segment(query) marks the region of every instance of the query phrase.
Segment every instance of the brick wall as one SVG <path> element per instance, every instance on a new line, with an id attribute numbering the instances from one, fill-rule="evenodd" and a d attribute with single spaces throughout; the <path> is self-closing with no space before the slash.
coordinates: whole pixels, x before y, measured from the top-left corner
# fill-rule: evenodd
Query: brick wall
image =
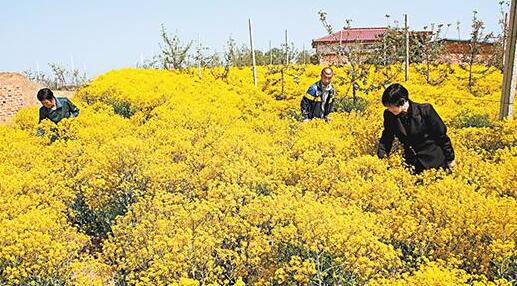
<path id="1" fill-rule="evenodd" d="M 4 123 L 9 122 L 11 118 L 15 115 L 17 111 L 26 106 L 30 106 L 38 104 L 36 97 L 36 93 L 41 87 L 41 86 L 29 80 L 21 74 L 17 73 L 0 72 L 0 123 Z"/>
<path id="2" fill-rule="evenodd" d="M 20 108 L 24 106 L 24 100 L 23 96 L 21 92 L 21 87 L 15 86 L 6 85 L 4 86 L 0 86 L 0 122 L 5 122 L 9 120 Z"/>

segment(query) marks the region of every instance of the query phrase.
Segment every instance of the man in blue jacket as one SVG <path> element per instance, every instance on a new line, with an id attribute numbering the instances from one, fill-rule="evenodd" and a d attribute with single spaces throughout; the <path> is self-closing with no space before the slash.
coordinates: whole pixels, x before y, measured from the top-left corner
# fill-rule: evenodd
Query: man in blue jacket
<path id="1" fill-rule="evenodd" d="M 329 67 L 325 67 L 321 72 L 321 79 L 317 82 L 310 86 L 306 94 L 303 98 L 301 102 L 301 110 L 304 122 L 305 122 L 313 118 L 318 118 L 328 120 L 327 115 L 332 111 L 335 91 L 331 83 L 333 75 L 333 70 Z"/>

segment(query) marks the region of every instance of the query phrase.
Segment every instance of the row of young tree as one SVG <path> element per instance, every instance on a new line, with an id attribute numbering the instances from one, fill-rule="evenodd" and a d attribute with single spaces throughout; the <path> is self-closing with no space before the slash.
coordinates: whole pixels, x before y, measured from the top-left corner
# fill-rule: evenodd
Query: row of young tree
<path id="1" fill-rule="evenodd" d="M 76 68 L 68 69 L 65 65 L 58 63 L 49 63 L 48 65 L 51 73 L 46 73 L 40 70 L 33 70 L 29 69 L 22 72 L 26 77 L 32 81 L 37 82 L 51 89 L 60 90 L 74 90 L 88 83 L 89 79 L 85 71 Z"/>
<path id="2" fill-rule="evenodd" d="M 437 85 L 444 81 L 451 73 L 450 62 L 447 61 L 447 51 L 445 47 L 445 39 L 451 24 L 434 24 L 424 27 L 425 33 L 408 32 L 407 27 L 401 27 L 396 20 L 394 25 L 389 25 L 378 44 L 371 46 L 366 50 L 362 42 L 340 46 L 330 46 L 331 52 L 338 55 L 334 65 L 344 68 L 347 72 L 351 89 L 355 100 L 357 91 L 368 92 L 384 87 L 383 83 L 365 87 L 359 83 L 364 81 L 370 69 L 381 70 L 386 75 L 385 83 L 389 82 L 402 71 L 402 65 L 406 60 L 406 34 L 409 38 L 409 62 L 423 64 L 416 66 L 416 71 L 425 76 L 428 84 Z M 225 79 L 231 67 L 239 67 L 250 66 L 252 62 L 252 53 L 247 44 L 238 44 L 231 36 L 226 42 L 224 51 L 220 53 L 198 42 L 181 40 L 177 34 L 170 35 L 162 24 L 160 49 L 158 53 L 151 58 L 137 63 L 138 68 L 174 69 L 224 67 L 224 72 L 219 76 Z M 467 51 L 463 51 L 459 65 L 468 72 L 468 86 L 474 94 L 476 81 L 497 69 L 502 70 L 504 49 L 507 32 L 506 13 L 509 7 L 509 1 L 499 1 L 500 11 L 500 30 L 498 34 L 486 33 L 483 21 L 477 17 L 477 11 L 473 12 L 470 37 Z M 273 47 L 266 51 L 254 50 L 256 65 L 271 65 L 271 73 L 283 73 L 290 63 L 299 64 L 319 64 L 322 56 L 319 51 L 297 50 L 293 43 L 286 42 L 279 47 Z M 86 74 L 77 69 L 71 70 L 57 63 L 49 63 L 51 71 L 49 75 L 42 72 L 29 70 L 24 72 L 28 78 L 55 89 L 74 89 L 89 82 Z M 330 36 L 334 33 L 334 29 L 327 21 L 327 14 L 320 10 L 319 15 L 321 23 Z M 344 34 L 352 28 L 351 20 L 346 20 L 343 29 Z M 487 42 L 492 47 L 487 55 L 483 47 Z M 476 65 L 486 66 L 484 70 L 474 69 Z M 459 21 L 457 27 L 459 34 Z"/>
<path id="3" fill-rule="evenodd" d="M 245 44 L 239 45 L 231 36 L 226 42 L 224 50 L 222 53 L 213 50 L 199 42 L 181 40 L 177 34 L 169 34 L 165 26 L 161 26 L 161 40 L 159 53 L 151 58 L 137 64 L 138 67 L 147 68 L 182 69 L 193 67 L 217 67 L 229 65 L 239 67 L 250 66 L 252 62 L 252 56 L 251 49 Z M 301 51 L 297 50 L 292 42 L 289 44 L 282 44 L 281 47 L 273 47 L 266 51 L 255 49 L 255 59 L 257 65 L 279 65 L 286 64 L 287 62 L 299 64 L 317 63 L 313 53 L 305 50 Z"/>
<path id="4" fill-rule="evenodd" d="M 355 102 L 357 92 L 369 93 L 384 87 L 405 70 L 403 65 L 406 61 L 419 64 L 414 66 L 417 73 L 424 76 L 429 85 L 438 85 L 448 78 L 453 72 L 451 65 L 451 51 L 447 49 L 446 42 L 447 32 L 452 24 L 434 24 L 424 27 L 424 32 L 410 32 L 407 27 L 401 27 L 397 24 L 393 26 L 389 25 L 377 44 L 371 44 L 365 45 L 359 41 L 351 44 L 330 46 L 330 52 L 336 56 L 333 64 L 344 69 L 347 75 L 345 81 L 339 84 L 349 85 Z M 478 18 L 477 11 L 473 11 L 470 35 L 470 40 L 463 41 L 465 48 L 459 52 L 459 66 L 467 72 L 468 76 L 463 79 L 472 94 L 477 94 L 476 82 L 492 72 L 503 69 L 503 63 L 504 47 L 507 35 L 507 11 L 509 7 L 509 1 L 499 1 L 500 11 L 500 30 L 498 34 L 485 32 L 485 23 Z M 375 84 L 366 84 L 370 69 L 381 71 L 385 78 Z M 335 35 L 333 28 L 327 21 L 327 13 L 320 10 L 319 14 L 321 23 L 329 35 Z M 351 28 L 351 20 L 346 20 L 342 33 L 347 33 Z M 482 70 L 475 66 L 483 66 Z M 459 21 L 457 25 L 459 33 Z"/>
<path id="5" fill-rule="evenodd" d="M 206 67 L 224 66 L 227 58 L 231 59 L 232 65 L 237 67 L 250 66 L 252 62 L 251 51 L 247 44 L 238 45 L 234 39 L 230 37 L 226 43 L 224 52 L 220 53 L 193 41 L 182 41 L 177 34 L 172 35 L 168 33 L 166 28 L 162 24 L 160 50 L 158 54 L 147 60 L 136 64 L 141 67 L 151 68 L 180 69 L 197 66 Z M 477 10 L 473 12 L 468 51 L 462 55 L 461 62 L 465 64 L 481 64 L 502 69 L 503 44 L 506 38 L 506 12 L 509 6 L 508 0 L 499 2 L 501 16 L 499 22 L 501 29 L 499 34 L 485 32 L 485 23 L 477 17 Z M 405 42 L 406 32 L 405 28 L 400 26 L 396 20 L 394 26 L 389 25 L 382 37 L 382 43 L 377 45 L 373 48 L 369 48 L 370 52 L 366 55 L 358 40 L 358 45 L 335 46 L 335 52 L 343 57 L 342 62 L 359 62 L 380 65 L 389 65 L 403 62 L 405 57 Z M 432 24 L 423 28 L 426 33 L 409 33 L 410 41 L 409 57 L 411 63 L 447 63 L 443 61 L 445 53 L 444 42 L 447 32 L 452 24 Z M 256 65 L 277 65 L 289 63 L 303 64 L 310 63 L 319 63 L 320 54 L 305 50 L 301 51 L 297 50 L 292 42 L 265 51 L 255 50 Z M 319 11 L 320 20 L 330 36 L 334 31 L 327 21 L 325 12 Z M 491 55 L 487 57 L 480 57 L 483 43 L 488 43 L 492 46 Z M 342 30 L 345 32 L 352 28 L 351 20 L 347 20 Z M 459 21 L 456 27 L 459 31 Z"/>
<path id="6" fill-rule="evenodd" d="M 428 84 L 437 85 L 443 82 L 452 72 L 451 65 L 446 44 L 447 32 L 453 24 L 434 24 L 424 27 L 424 33 L 409 32 L 407 27 L 401 27 L 395 20 L 395 25 L 389 25 L 378 44 L 371 45 L 366 49 L 362 42 L 352 44 L 331 46 L 326 51 L 337 55 L 334 65 L 345 70 L 347 74 L 346 82 L 338 82 L 349 86 L 355 102 L 357 91 L 368 93 L 383 87 L 403 71 L 403 64 L 406 60 L 406 40 L 409 44 L 408 55 L 409 62 L 421 64 L 415 66 L 418 73 L 424 75 Z M 226 70 L 220 77 L 225 79 L 231 67 L 243 67 L 252 65 L 252 53 L 247 44 L 238 45 L 234 39 L 229 38 L 222 54 L 198 43 L 182 41 L 178 35 L 170 35 L 162 25 L 160 51 L 154 58 L 138 64 L 138 67 L 147 68 L 181 69 L 196 67 L 202 68 L 223 66 Z M 465 41 L 467 49 L 461 51 L 460 67 L 469 72 L 465 80 L 470 91 L 476 93 L 476 82 L 490 73 L 503 68 L 503 54 L 507 31 L 506 16 L 509 5 L 509 1 L 500 1 L 500 30 L 498 34 L 485 32 L 485 23 L 478 17 L 478 12 L 473 11 L 470 35 L 470 39 Z M 277 48 L 272 48 L 266 51 L 255 50 L 256 65 L 274 65 L 268 69 L 272 73 L 284 73 L 289 63 L 304 64 L 310 63 L 319 64 L 322 56 L 318 50 L 314 52 L 297 50 L 292 42 Z M 367 75 L 371 69 L 380 70 L 385 76 L 385 81 L 372 85 L 365 85 Z M 321 23 L 330 36 L 335 32 L 327 20 L 327 13 L 320 11 L 319 15 Z M 342 31 L 345 33 L 352 28 L 351 21 L 347 19 Z M 477 65 L 485 66 L 482 70 L 474 68 Z M 457 27 L 459 34 L 459 21 Z M 490 48 L 486 49 L 487 44 Z"/>

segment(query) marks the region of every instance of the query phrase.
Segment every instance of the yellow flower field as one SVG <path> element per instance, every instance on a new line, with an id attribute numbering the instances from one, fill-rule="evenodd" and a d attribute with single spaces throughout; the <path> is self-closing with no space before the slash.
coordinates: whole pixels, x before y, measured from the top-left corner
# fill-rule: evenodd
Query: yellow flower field
<path id="1" fill-rule="evenodd" d="M 197 70 L 175 71 L 129 69 L 109 71 L 78 92 L 72 100 L 82 109 L 79 117 L 54 124 L 44 121 L 45 137 L 36 137 L 37 107 L 22 109 L 11 124 L 0 128 L 0 285 L 511 285 L 517 283 L 517 121 L 497 121 L 502 75 L 497 70 L 477 80 L 474 95 L 466 88 L 466 73 L 457 66 L 444 82 L 433 87 L 412 69 L 411 80 L 405 84 L 413 101 L 432 103 L 447 125 L 458 163 L 452 173 L 431 170 L 415 177 L 404 165 L 399 148 L 387 161 L 374 156 L 382 125 L 383 105 L 379 102 L 388 74 L 391 82 L 403 80 L 403 73 L 396 73 L 397 67 L 373 71 L 360 84 L 358 95 L 365 104 L 364 110 L 345 111 L 352 93 L 346 68 L 335 68 L 338 103 L 329 123 L 319 120 L 299 122 L 299 103 L 309 85 L 318 80 L 321 66 L 299 66 L 281 72 L 279 67 L 262 67 L 258 70 L 259 86 L 254 88 L 250 69 L 232 69 L 225 79 L 222 69 L 205 69 L 199 78 Z"/>

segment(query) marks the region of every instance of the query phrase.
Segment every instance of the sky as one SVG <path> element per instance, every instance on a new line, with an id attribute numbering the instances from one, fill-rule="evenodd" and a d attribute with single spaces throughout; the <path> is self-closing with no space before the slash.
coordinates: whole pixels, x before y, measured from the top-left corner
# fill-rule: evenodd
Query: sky
<path id="1" fill-rule="evenodd" d="M 177 34 L 183 42 L 201 40 L 202 45 L 220 53 L 224 51 L 225 44 L 230 36 L 240 45 L 249 45 L 248 18 L 252 18 L 255 47 L 264 51 L 269 49 L 270 42 L 273 47 L 279 47 L 285 40 L 285 30 L 288 30 L 289 42 L 293 42 L 298 50 L 311 49 L 311 40 L 327 35 L 319 19 L 318 11 L 326 11 L 329 24 L 337 31 L 344 26 L 346 18 L 352 20 L 351 27 L 373 27 L 402 24 L 404 14 L 408 14 L 410 30 L 419 30 L 432 23 L 452 23 L 445 37 L 468 39 L 473 11 L 477 11 L 478 18 L 484 21 L 487 32 L 499 32 L 500 7 L 499 0 L 437 0 L 431 1 L 413 0 L 355 1 L 321 0 L 278 0 L 246 1 L 214 0 L 210 1 L 192 0 L 186 1 L 162 0 L 0 0 L 0 71 L 22 72 L 28 70 L 48 72 L 48 63 L 57 63 L 70 69 L 77 68 L 92 77 L 113 69 L 135 66 L 140 60 L 150 58 L 159 52 L 161 24 L 172 34 Z M 459 34 L 456 25 L 459 20 L 460 24 Z"/>

